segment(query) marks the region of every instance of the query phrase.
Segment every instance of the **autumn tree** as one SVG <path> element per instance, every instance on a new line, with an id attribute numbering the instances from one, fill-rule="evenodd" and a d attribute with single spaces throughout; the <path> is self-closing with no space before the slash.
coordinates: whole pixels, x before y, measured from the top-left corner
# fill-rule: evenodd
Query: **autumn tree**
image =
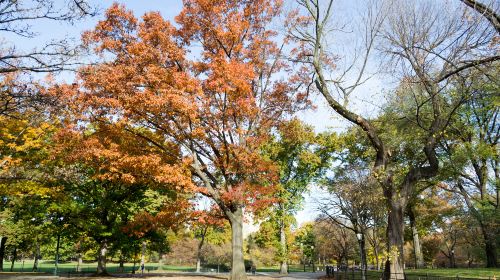
<path id="1" fill-rule="evenodd" d="M 430 179 L 438 175 L 439 163 L 437 152 L 438 144 L 449 124 L 449 120 L 461 104 L 465 94 L 453 100 L 445 100 L 443 94 L 448 88 L 450 81 L 454 79 L 467 79 L 466 70 L 475 67 L 483 68 L 487 64 L 499 59 L 492 45 L 496 33 L 484 18 L 476 15 L 468 19 L 460 16 L 465 10 L 452 4 L 446 7 L 437 7 L 437 3 L 428 1 L 418 2 L 394 1 L 390 2 L 392 13 L 388 11 L 387 2 L 369 2 L 362 32 L 363 49 L 354 57 L 354 62 L 345 61 L 346 67 L 335 69 L 335 54 L 331 53 L 327 47 L 332 34 L 328 32 L 337 30 L 330 20 L 335 11 L 333 1 L 329 1 L 324 5 L 316 0 L 298 0 L 298 4 L 303 8 L 297 13 L 299 21 L 291 24 L 290 31 L 292 37 L 298 39 L 298 52 L 303 63 L 311 67 L 313 80 L 316 88 L 332 108 L 346 120 L 362 129 L 374 150 L 372 174 L 378 180 L 385 196 L 388 214 L 387 241 L 387 249 L 391 255 L 386 264 L 384 279 L 399 279 L 403 277 L 403 245 L 404 211 L 419 181 Z M 400 97 L 407 96 L 398 104 L 405 105 L 413 104 L 414 109 L 411 115 L 404 113 L 392 119 L 409 118 L 421 132 L 419 141 L 414 143 L 419 148 L 412 161 L 402 168 L 393 164 L 400 152 L 397 147 L 390 144 L 391 138 L 382 137 L 378 124 L 349 107 L 348 101 L 353 98 L 353 94 L 366 80 L 370 61 L 378 38 L 383 39 L 379 49 L 391 60 L 389 66 L 394 66 L 392 73 L 400 78 Z M 421 114 L 423 107 L 427 107 L 430 114 Z M 345 78 L 349 73 L 354 79 Z"/>
<path id="2" fill-rule="evenodd" d="M 335 262 L 338 269 L 348 267 L 349 259 L 354 257 L 356 243 L 356 239 L 351 231 L 345 227 L 333 221 L 324 215 L 320 215 L 316 220 L 314 226 L 314 230 L 316 238 L 316 242 L 319 252 L 327 263 L 331 263 Z M 328 251 L 323 249 L 328 248 Z"/>
<path id="3" fill-rule="evenodd" d="M 279 4 L 261 0 L 251 2 L 229 2 L 185 1 L 183 10 L 177 18 L 178 28 L 154 12 L 145 14 L 140 21 L 122 6 L 114 5 L 106 12 L 106 19 L 99 22 L 95 29 L 84 34 L 84 40 L 104 61 L 81 69 L 77 86 L 62 86 L 58 89 L 78 104 L 83 115 L 102 125 L 113 126 L 145 143 L 145 147 L 152 152 L 145 160 L 157 160 L 154 165 L 162 167 L 162 178 L 171 180 L 165 184 L 201 193 L 213 199 L 232 226 L 233 257 L 231 279 L 245 279 L 242 248 L 243 244 L 242 227 L 244 211 L 251 211 L 268 203 L 274 190 L 276 174 L 272 163 L 261 155 L 260 148 L 270 131 L 284 117 L 296 108 L 295 103 L 304 99 L 294 84 L 278 75 L 289 70 L 279 54 L 283 50 L 272 41 L 274 34 L 267 25 L 279 11 Z M 144 169 L 142 164 L 133 168 Z M 188 59 L 189 50 L 194 51 Z M 172 159 L 165 162 L 162 158 Z"/>

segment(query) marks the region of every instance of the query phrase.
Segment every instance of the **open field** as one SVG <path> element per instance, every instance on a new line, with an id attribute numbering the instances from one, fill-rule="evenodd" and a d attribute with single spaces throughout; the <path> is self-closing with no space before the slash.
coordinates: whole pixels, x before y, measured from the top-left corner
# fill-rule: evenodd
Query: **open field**
<path id="1" fill-rule="evenodd" d="M 162 265 L 160 270 L 159 263 L 146 263 L 145 268 L 145 272 L 150 271 L 151 272 L 159 270 L 169 272 L 195 272 L 195 266 L 170 265 Z M 32 272 L 33 262 L 34 261 L 31 260 L 22 262 L 21 261 L 15 262 L 14 268 L 13 272 Z M 58 264 L 58 271 L 63 273 L 68 272 L 75 272 L 77 268 L 77 262 L 64 262 Z M 54 271 L 54 261 L 39 261 L 38 272 L 53 273 Z M 95 262 L 86 262 L 81 266 L 80 271 L 87 273 L 92 273 L 96 271 L 97 263 Z M 274 266 L 272 267 L 257 267 L 257 272 L 279 272 L 279 266 Z M 119 271 L 119 263 L 109 262 L 107 264 L 107 268 L 110 273 L 115 273 Z M 303 272 L 305 268 L 301 265 L 289 265 L 289 272 Z M 132 272 L 134 269 L 134 263 L 124 263 L 124 272 Z M 11 262 L 4 262 L 4 271 L 10 271 Z M 306 272 L 312 272 L 312 266 L 306 266 Z M 136 272 L 140 268 L 140 264 L 136 262 L 135 267 Z M 210 271 L 206 267 L 204 271 Z"/>

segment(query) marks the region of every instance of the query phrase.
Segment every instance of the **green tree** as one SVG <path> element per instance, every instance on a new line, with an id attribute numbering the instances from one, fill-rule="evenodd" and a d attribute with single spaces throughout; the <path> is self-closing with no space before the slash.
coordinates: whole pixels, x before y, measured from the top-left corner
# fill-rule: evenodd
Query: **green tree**
<path id="1" fill-rule="evenodd" d="M 304 198 L 304 193 L 308 191 L 309 184 L 319 175 L 322 166 L 326 166 L 325 154 L 322 149 L 332 148 L 322 146 L 330 143 L 326 143 L 326 138 L 320 139 L 314 132 L 311 126 L 306 125 L 297 119 L 293 119 L 280 125 L 278 133 L 264 149 L 264 153 L 274 162 L 278 165 L 280 174 L 278 191 L 276 195 L 277 201 L 274 206 L 265 212 L 271 221 L 272 220 L 279 232 L 279 243 L 274 245 L 278 245 L 280 264 L 280 274 L 288 274 L 288 261 L 287 234 L 293 221 L 293 216 L 297 211 L 301 209 Z"/>
<path id="2" fill-rule="evenodd" d="M 445 152 L 446 167 L 448 178 L 443 178 L 453 186 L 451 190 L 459 194 L 466 203 L 468 211 L 476 221 L 481 231 L 484 242 L 484 249 L 487 260 L 487 267 L 498 267 L 498 250 L 500 246 L 499 231 L 498 227 L 500 214 L 500 156 L 498 147 L 500 138 L 499 124 L 500 120 L 499 98 L 500 82 L 497 77 L 498 71 L 498 64 L 485 74 L 472 71 L 470 75 L 476 77 L 472 83 L 464 85 L 460 85 L 462 90 L 470 92 L 475 98 L 466 100 L 454 118 L 450 128 L 447 132 L 449 137 L 440 144 Z"/>

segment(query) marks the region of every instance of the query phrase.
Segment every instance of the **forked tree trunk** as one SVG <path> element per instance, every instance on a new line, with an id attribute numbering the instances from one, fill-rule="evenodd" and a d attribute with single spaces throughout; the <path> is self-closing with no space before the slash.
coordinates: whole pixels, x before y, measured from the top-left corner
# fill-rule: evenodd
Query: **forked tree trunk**
<path id="1" fill-rule="evenodd" d="M 288 274 L 288 262 L 287 264 L 288 259 L 288 255 L 286 239 L 285 224 L 282 220 L 280 223 L 280 243 L 281 251 L 282 257 L 281 255 L 280 270 L 280 274 Z"/>
<path id="2" fill-rule="evenodd" d="M 106 263 L 106 258 L 107 244 L 107 240 L 105 239 L 100 242 L 98 259 L 97 274 L 99 275 L 103 275 L 107 274 Z"/>
<path id="3" fill-rule="evenodd" d="M 12 258 L 11 267 L 10 266 L 10 271 L 13 272 L 16 259 L 17 259 L 17 247 L 14 247 Z"/>
<path id="4" fill-rule="evenodd" d="M 404 223 L 403 218 L 404 208 L 400 200 L 393 198 L 391 194 L 390 197 L 386 197 L 388 200 L 389 207 L 387 231 L 387 237 L 389 257 L 386 262 L 384 277 L 385 280 L 404 280 L 404 274 L 403 244 L 404 240 Z"/>
<path id="5" fill-rule="evenodd" d="M 423 268 L 425 264 L 424 263 L 423 255 L 420 242 L 418 231 L 416 224 L 415 214 L 413 208 L 410 206 L 408 209 L 408 215 L 409 217 L 413 240 L 414 253 L 415 261 L 415 268 Z"/>
<path id="6" fill-rule="evenodd" d="M 240 206 L 234 211 L 226 213 L 229 218 L 229 221 L 231 225 L 232 235 L 232 266 L 230 276 L 230 280 L 247 280 L 244 262 L 243 249 L 243 210 Z"/>

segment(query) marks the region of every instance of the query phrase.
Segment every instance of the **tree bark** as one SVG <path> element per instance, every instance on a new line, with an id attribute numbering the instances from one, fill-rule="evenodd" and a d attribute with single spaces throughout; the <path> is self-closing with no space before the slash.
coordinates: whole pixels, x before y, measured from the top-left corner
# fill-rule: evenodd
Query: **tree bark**
<path id="1" fill-rule="evenodd" d="M 288 274 L 288 262 L 287 264 L 288 256 L 286 238 L 285 225 L 284 221 L 280 221 L 280 239 L 281 255 L 280 270 L 280 274 Z"/>
<path id="2" fill-rule="evenodd" d="M 419 237 L 418 231 L 416 226 L 416 222 L 414 210 L 412 206 L 411 206 L 409 207 L 408 208 L 408 215 L 409 217 L 413 240 L 414 253 L 415 261 L 415 268 L 423 268 L 425 264 L 424 263 L 423 255 L 420 242 Z"/>
<path id="3" fill-rule="evenodd" d="M 197 257 L 196 268 L 196 272 L 199 273 L 201 272 L 201 256 L 202 250 L 204 243 L 205 237 L 208 229 L 208 225 L 206 225 L 201 234 L 201 237 L 200 241 L 198 245 Z"/>
<path id="4" fill-rule="evenodd" d="M 401 201 L 394 199 L 391 193 L 390 197 L 386 197 L 388 200 L 389 207 L 387 231 L 387 237 L 389 257 L 386 262 L 384 275 L 384 279 L 396 280 L 400 280 L 404 279 L 404 260 L 403 256 L 404 228 L 404 223 L 403 218 L 404 208 Z"/>
<path id="5" fill-rule="evenodd" d="M 17 259 L 17 247 L 14 247 L 12 258 L 11 267 L 10 266 L 10 271 L 13 272 L 16 259 Z"/>
<path id="6" fill-rule="evenodd" d="M 458 181 L 457 185 L 461 194 L 465 201 L 472 215 L 477 221 L 481 229 L 483 236 L 485 244 L 485 252 L 487 260 L 487 267 L 498 267 L 498 260 L 496 240 L 495 239 L 497 231 L 487 228 L 483 216 L 471 200 L 468 193 L 467 193 L 462 184 Z"/>
<path id="7" fill-rule="evenodd" d="M 83 262 L 82 253 L 78 253 L 77 267 L 76 270 L 77 272 L 81 272 L 82 270 Z"/>
<path id="8" fill-rule="evenodd" d="M 485 251 L 487 260 L 486 267 L 490 268 L 494 268 L 498 267 L 498 253 L 496 241 L 496 237 L 495 230 L 488 229 L 483 225 L 481 228 L 483 235 L 485 243 Z"/>
<path id="9" fill-rule="evenodd" d="M 141 256 L 141 260 L 140 264 L 141 272 L 143 272 L 142 269 L 144 266 L 145 268 L 145 260 L 146 248 L 146 244 L 147 246 L 146 242 L 143 241 L 142 244 Z"/>
<path id="10" fill-rule="evenodd" d="M 59 233 L 57 236 L 56 250 L 55 263 L 55 270 L 54 274 L 57 274 L 58 270 L 59 258 L 60 240 L 61 236 Z"/>
<path id="11" fill-rule="evenodd" d="M 38 271 L 39 260 L 40 254 L 40 245 L 37 241 L 36 246 L 36 248 L 34 254 L 34 261 L 32 271 L 34 272 Z"/>
<path id="12" fill-rule="evenodd" d="M 0 239 L 0 271 L 4 271 L 3 268 L 3 263 L 5 255 L 5 247 L 7 239 L 7 237 L 3 236 Z"/>
<path id="13" fill-rule="evenodd" d="M 107 244 L 107 240 L 105 239 L 100 242 L 100 243 L 98 259 L 97 274 L 98 275 L 105 275 L 107 274 L 106 263 L 106 258 Z"/>
<path id="14" fill-rule="evenodd" d="M 229 221 L 231 225 L 232 235 L 232 266 L 230 276 L 230 280 L 247 280 L 244 262 L 243 249 L 243 209 L 240 207 L 236 207 L 237 210 L 226 213 L 229 218 Z"/>
<path id="15" fill-rule="evenodd" d="M 362 279 L 365 280 L 366 278 L 367 262 L 366 249 L 365 234 L 363 233 L 361 233 L 360 247 L 361 255 L 361 261 Z"/>

